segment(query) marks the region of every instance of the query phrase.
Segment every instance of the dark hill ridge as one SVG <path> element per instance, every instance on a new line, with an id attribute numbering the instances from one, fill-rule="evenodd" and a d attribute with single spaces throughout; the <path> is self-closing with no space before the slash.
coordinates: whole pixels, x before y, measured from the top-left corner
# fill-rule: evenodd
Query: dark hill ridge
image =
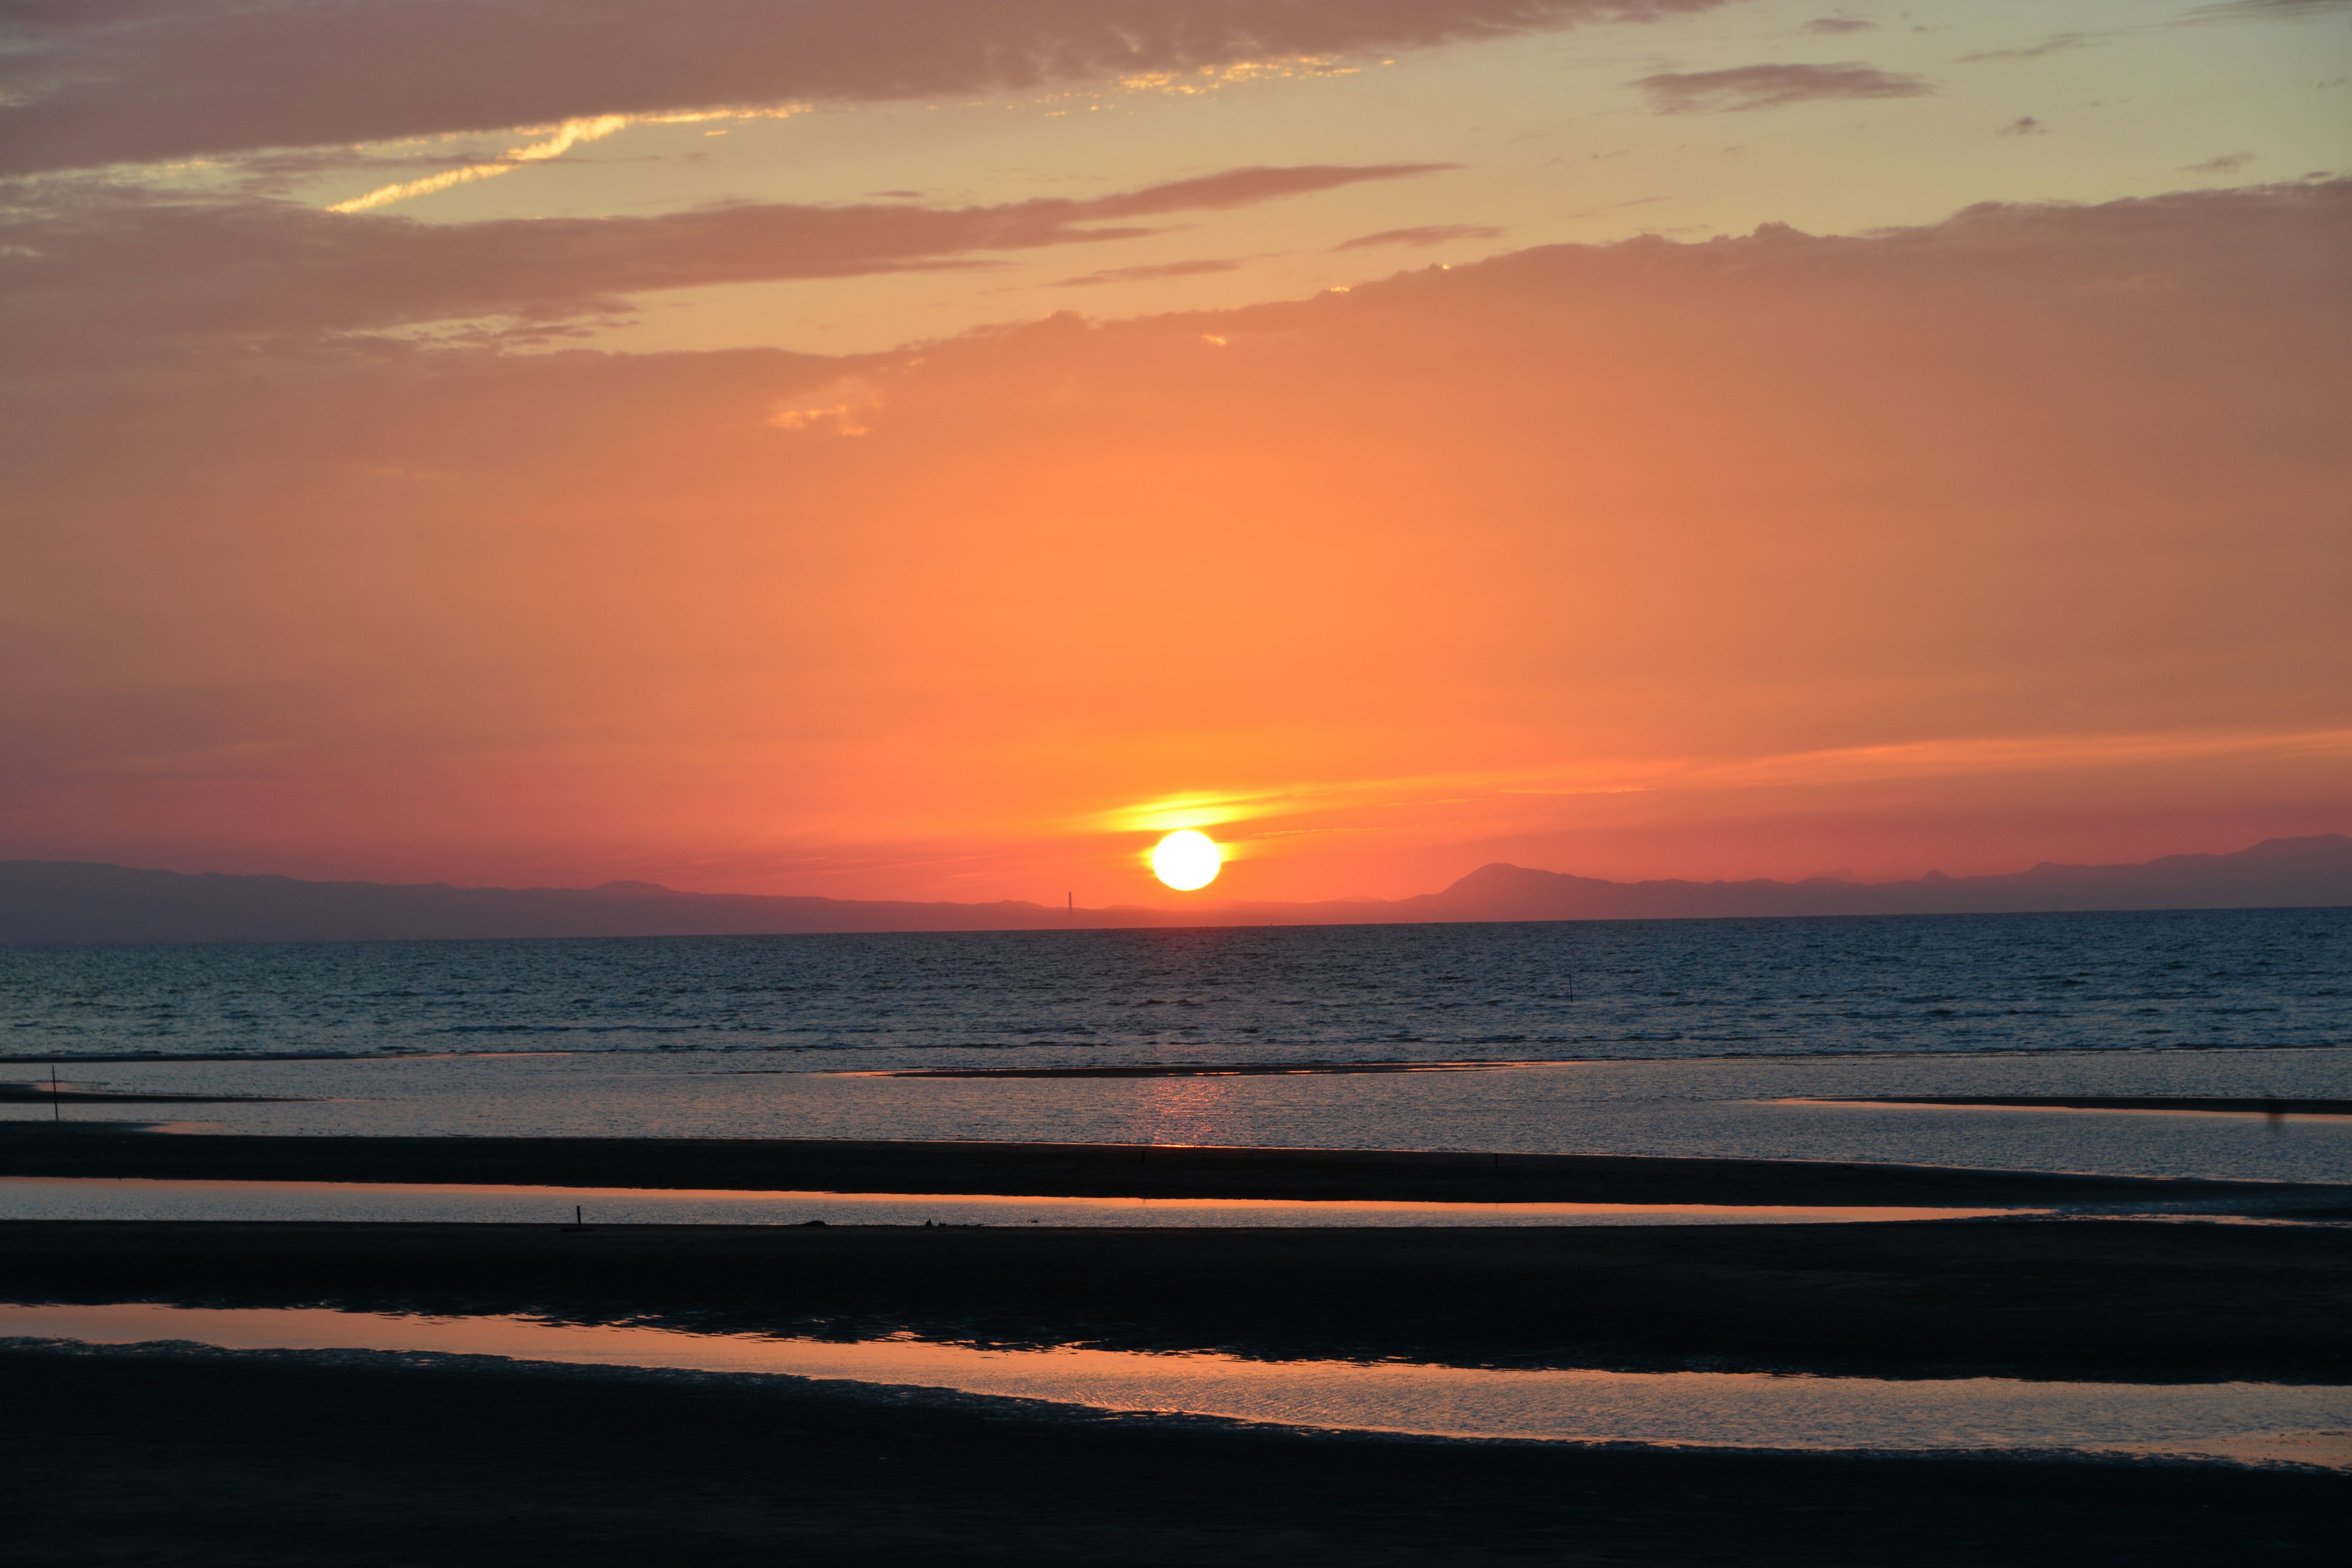
<path id="1" fill-rule="evenodd" d="M 2352 905 L 2352 837 L 2334 835 L 2271 839 L 2233 854 L 2168 856 L 2138 865 L 2084 866 L 2045 862 L 2020 873 L 1954 878 L 1935 871 L 1911 880 L 1870 885 L 1819 877 L 1800 882 L 1653 880 L 1621 883 L 1496 864 L 1474 871 L 1445 890 L 1386 905 L 1394 919 L 1548 920 L 2047 911 Z"/>
<path id="2" fill-rule="evenodd" d="M 593 889 L 503 889 L 315 881 L 268 876 L 192 875 L 100 864 L 26 860 L 0 862 L 0 945 L 533 938 L 1133 928 L 1194 925 L 1338 924 L 2286 907 L 2352 907 L 2352 837 L 2331 834 L 2268 840 L 2235 854 L 2172 856 L 2125 867 L 2045 864 L 2014 874 L 1864 884 L 1835 879 L 1616 882 L 1496 864 L 1478 868 L 1443 891 L 1400 900 L 1281 903 L 1217 902 L 1171 910 L 1126 906 L 1068 911 L 1018 900 L 972 904 L 677 892 L 648 883 L 619 881 Z"/>

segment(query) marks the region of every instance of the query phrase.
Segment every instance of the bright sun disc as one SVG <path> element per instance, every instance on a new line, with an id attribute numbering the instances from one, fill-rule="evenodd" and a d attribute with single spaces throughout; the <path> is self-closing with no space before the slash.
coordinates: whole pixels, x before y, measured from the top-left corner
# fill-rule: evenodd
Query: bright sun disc
<path id="1" fill-rule="evenodd" d="M 1221 847 L 1203 834 L 1187 828 L 1170 833 L 1154 848 L 1151 858 L 1152 870 L 1162 882 L 1177 890 L 1193 890 L 1207 885 L 1217 877 L 1223 858 Z"/>

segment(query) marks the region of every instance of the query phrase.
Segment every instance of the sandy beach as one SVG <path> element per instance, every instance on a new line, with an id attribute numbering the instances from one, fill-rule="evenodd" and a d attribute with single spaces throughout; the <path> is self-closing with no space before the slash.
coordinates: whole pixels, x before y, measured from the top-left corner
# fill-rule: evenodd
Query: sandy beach
<path id="1" fill-rule="evenodd" d="M 2341 1477 L 2171 1465 L 1713 1455 L 1421 1441 L 1067 1414 L 718 1378 L 583 1373 L 458 1359 L 0 1352 L 16 1411 L 0 1442 L 20 1502 L 8 1525 L 14 1563 L 641 1564 L 646 1563 L 2102 1563 L 2317 1561 L 2336 1539 L 2352 1487 Z"/>
<path id="2" fill-rule="evenodd" d="M 11 1524 L 16 1561 L 240 1563 L 1022 1562 L 2126 1563 L 2307 1560 L 2328 1546 L 2352 1493 L 2344 1474 L 2117 1458 L 1700 1453 L 1329 1433 L 786 1379 L 553 1366 L 470 1356 L 13 1344 L 0 1357 L 16 1410 L 0 1448 L 30 1506 Z M 0 1296 L 18 1301 L 332 1308 L 866 1340 L 892 1335 L 1011 1348 L 1067 1344 L 1291 1360 L 2137 1384 L 2351 1382 L 2352 1231 L 2335 1226 L 2084 1215 L 1897 1223 L 1493 1228 L 1271 1228 L 0 1221 Z M 914 1192 L 1847 1204 L 2200 1204 L 2273 1212 L 2342 1213 L 2342 1188 L 1774 1163 L 1055 1145 L 181 1136 L 68 1124 L 0 1135 L 0 1174 L 397 1182 L 520 1180 Z"/>

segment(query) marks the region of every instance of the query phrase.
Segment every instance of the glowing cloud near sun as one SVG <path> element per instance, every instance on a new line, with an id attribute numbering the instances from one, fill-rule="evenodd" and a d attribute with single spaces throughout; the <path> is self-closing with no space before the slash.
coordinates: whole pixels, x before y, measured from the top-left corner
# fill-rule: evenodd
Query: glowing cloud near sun
<path id="1" fill-rule="evenodd" d="M 551 132 L 543 140 L 509 149 L 501 158 L 444 170 L 419 179 L 385 185 L 326 207 L 326 211 L 341 214 L 364 212 L 473 182 L 501 176 L 530 163 L 560 158 L 576 145 L 595 142 L 635 125 L 699 123 L 716 120 L 779 119 L 807 111 L 808 105 L 793 104 L 773 107 L 643 114 L 608 114 L 568 120 L 553 127 L 526 128 Z"/>
<path id="2" fill-rule="evenodd" d="M 1170 833 L 1158 843 L 1150 857 L 1154 873 L 1164 884 L 1178 890 L 1193 891 L 1209 884 L 1218 876 L 1223 856 L 1220 846 L 1202 833 L 1188 828 Z"/>

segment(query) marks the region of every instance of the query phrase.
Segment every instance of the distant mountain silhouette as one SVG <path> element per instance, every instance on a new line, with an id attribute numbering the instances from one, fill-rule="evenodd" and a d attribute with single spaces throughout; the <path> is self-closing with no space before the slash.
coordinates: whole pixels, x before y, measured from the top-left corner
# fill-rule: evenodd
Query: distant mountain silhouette
<path id="1" fill-rule="evenodd" d="M 1471 873 L 1441 892 L 1399 900 L 1389 906 L 1400 919 L 1549 920 L 2004 912 L 2352 905 L 2352 837 L 2334 835 L 2271 839 L 2233 854 L 2169 856 L 2138 865 L 2081 866 L 2045 862 L 2018 873 L 1954 878 L 1935 871 L 1911 880 L 1867 884 L 1821 877 L 1799 882 L 1652 880 L 1625 884 L 1494 863 Z"/>
<path id="2" fill-rule="evenodd" d="M 2016 874 L 1953 878 L 1935 872 L 1909 881 L 1867 884 L 1837 879 L 1616 882 L 1494 863 L 1472 872 L 1442 891 L 1394 900 L 1352 900 L 1309 903 L 1222 902 L 1172 910 L 1128 906 L 1066 911 L 1022 900 L 975 904 L 685 893 L 642 882 L 615 882 L 592 889 L 497 889 L 302 880 L 271 876 L 194 875 L 81 862 L 0 861 L 0 945 L 594 937 L 1131 928 L 1196 925 L 1330 924 L 2058 911 L 2262 907 L 2352 907 L 2352 837 L 2333 834 L 2264 842 L 2231 855 L 2173 855 L 2137 866 L 2043 865 Z"/>

